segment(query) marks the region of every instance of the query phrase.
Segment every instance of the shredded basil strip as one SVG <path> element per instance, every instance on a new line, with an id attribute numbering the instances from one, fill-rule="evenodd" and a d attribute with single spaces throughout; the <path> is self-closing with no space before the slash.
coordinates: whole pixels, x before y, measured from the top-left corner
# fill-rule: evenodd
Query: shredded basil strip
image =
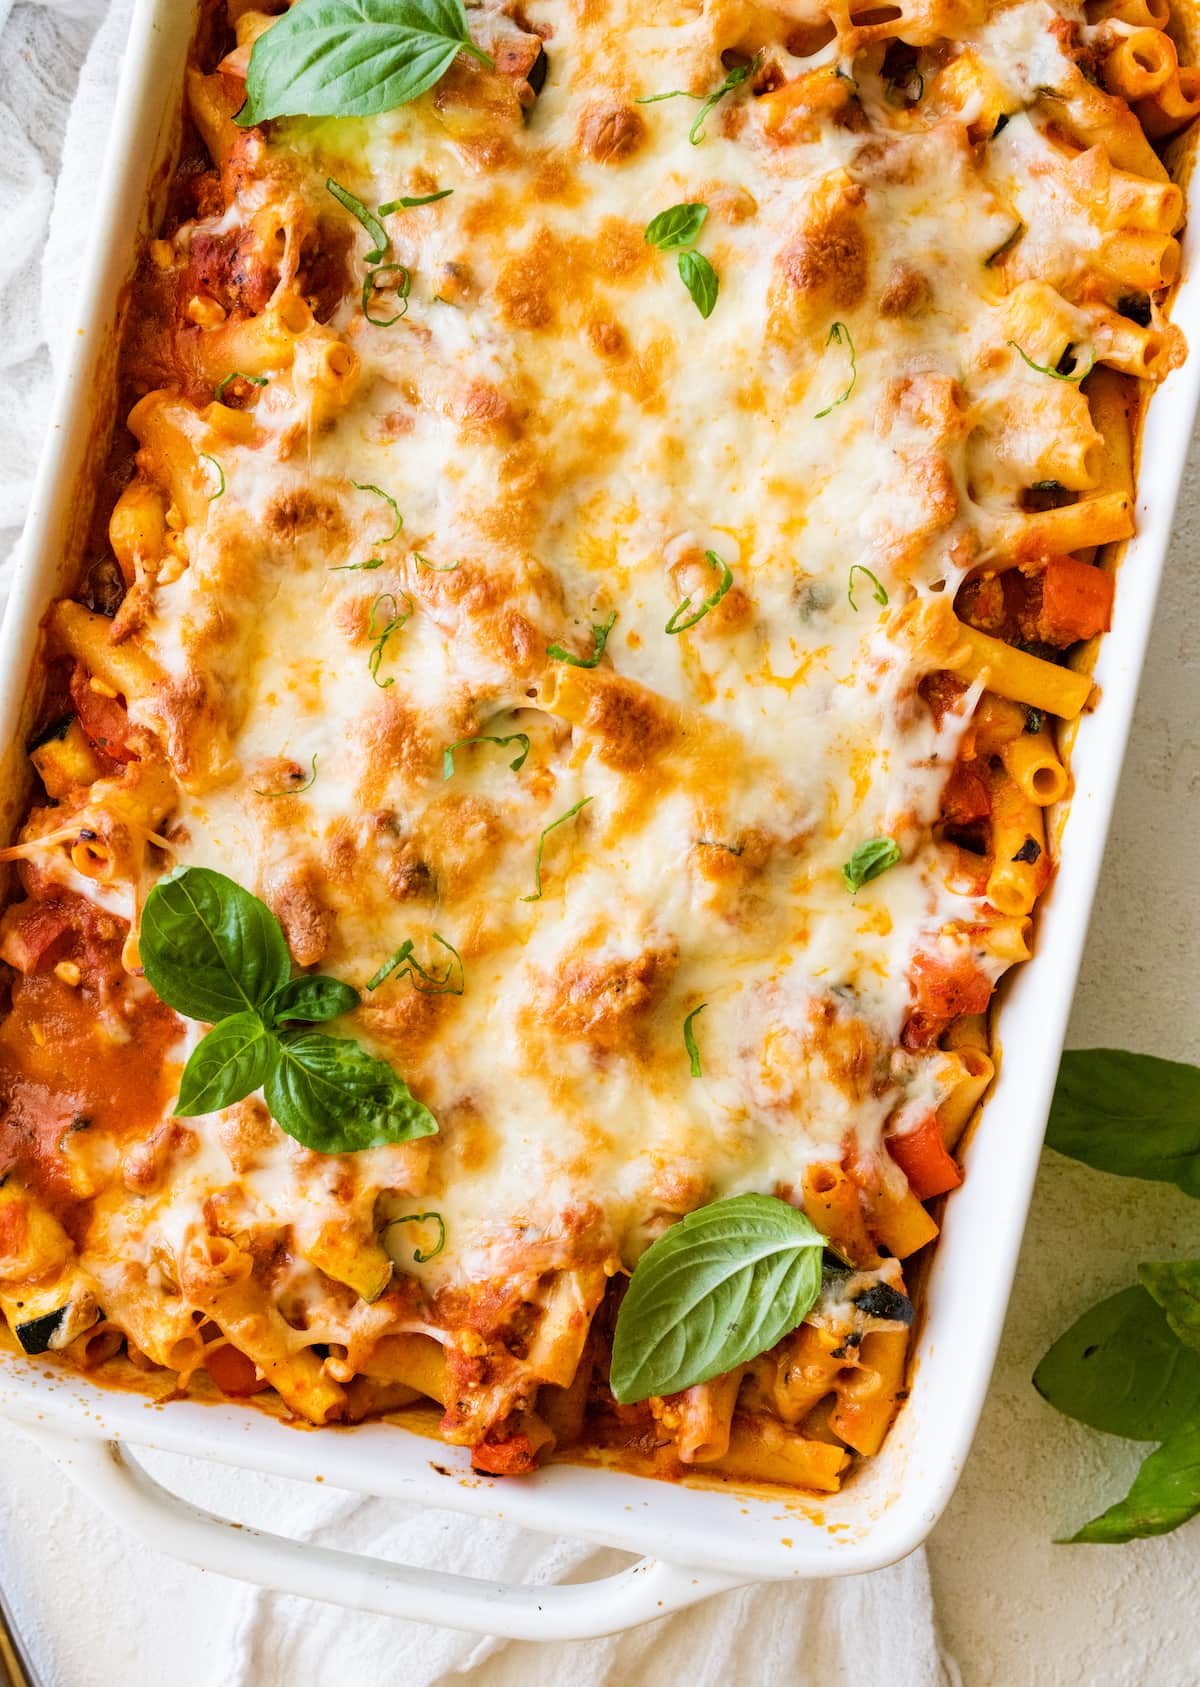
<path id="1" fill-rule="evenodd" d="M 399 594 L 408 607 L 402 612 L 399 607 L 396 596 L 390 592 L 381 594 L 372 605 L 368 622 L 368 637 L 374 641 L 369 657 L 369 669 L 375 684 L 382 690 L 394 684 L 393 678 L 379 679 L 379 669 L 387 642 L 392 634 L 404 626 L 413 613 L 414 607 L 410 598 L 403 592 Z M 385 600 L 389 600 L 392 606 L 387 623 L 380 629 L 375 624 L 377 612 Z"/>
<path id="2" fill-rule="evenodd" d="M 327 177 L 325 184 L 327 191 L 348 211 L 357 219 L 375 244 L 374 248 L 364 255 L 366 264 L 371 265 L 379 264 L 386 255 L 390 245 L 390 239 L 379 218 L 364 203 L 331 177 Z"/>
<path id="3" fill-rule="evenodd" d="M 847 890 L 852 894 L 902 860 L 902 853 L 897 843 L 891 837 L 876 837 L 861 844 L 855 849 L 850 859 L 842 868 L 842 877 Z"/>
<path id="4" fill-rule="evenodd" d="M 390 327 L 403 318 L 407 313 L 411 287 L 411 272 L 402 264 L 381 264 L 367 271 L 364 277 L 361 293 L 361 306 L 365 319 L 374 326 Z M 372 315 L 370 309 L 380 275 L 400 272 L 404 278 L 395 295 L 403 307 L 387 319 Z"/>
<path id="5" fill-rule="evenodd" d="M 687 619 L 681 620 L 688 610 L 692 601 L 690 595 L 675 609 L 665 626 L 665 633 L 672 635 L 678 634 L 694 626 L 716 607 L 733 583 L 733 572 L 714 550 L 705 550 L 704 557 L 706 563 L 721 574 L 720 583 L 714 592 L 702 602 L 699 608 Z"/>
<path id="6" fill-rule="evenodd" d="M 333 565 L 326 571 L 372 571 L 384 566 L 382 558 L 373 558 L 363 562 L 346 565 Z"/>
<path id="7" fill-rule="evenodd" d="M 457 749 L 473 744 L 490 744 L 500 747 L 506 747 L 515 743 L 523 746 L 517 756 L 509 765 L 511 771 L 519 771 L 523 766 L 530 752 L 531 741 L 528 735 L 523 733 L 518 733 L 506 736 L 477 735 L 454 742 L 443 751 L 443 780 L 448 781 L 455 773 L 453 756 Z"/>
<path id="8" fill-rule="evenodd" d="M 463 995 L 465 988 L 465 970 L 459 951 L 435 931 L 431 936 L 453 956 L 444 973 L 440 975 L 425 968 L 415 958 L 413 940 L 407 939 L 393 955 L 379 968 L 366 985 L 367 990 L 373 992 L 396 972 L 406 973 L 415 990 L 424 994 L 448 994 Z M 457 967 L 457 982 L 452 982 Z"/>
<path id="9" fill-rule="evenodd" d="M 443 1217 L 438 1211 L 404 1215 L 387 1221 L 383 1227 L 385 1231 L 394 1225 L 410 1223 L 435 1223 L 438 1227 L 438 1238 L 436 1244 L 431 1250 L 424 1252 L 418 1247 L 413 1250 L 413 1262 L 421 1264 L 427 1263 L 441 1253 L 445 1247 L 447 1234 Z"/>
<path id="10" fill-rule="evenodd" d="M 403 520 L 396 500 L 389 494 L 376 485 L 369 483 L 359 483 L 351 481 L 351 485 L 356 489 L 372 493 L 387 503 L 392 512 L 395 522 L 392 532 L 384 538 L 375 542 L 386 545 L 397 538 L 403 526 Z"/>
<path id="11" fill-rule="evenodd" d="M 694 146 L 699 145 L 704 137 L 703 126 L 708 115 L 727 94 L 734 91 L 748 80 L 758 67 L 762 56 L 760 50 L 750 64 L 734 67 L 729 70 L 723 82 L 706 94 L 698 94 L 685 90 L 675 90 L 638 98 L 636 103 L 656 103 L 678 97 L 684 97 L 702 102 L 701 107 L 689 131 L 689 141 Z"/>
<path id="12" fill-rule="evenodd" d="M 1022 221 L 1018 221 L 1015 227 L 1005 240 L 986 257 L 984 261 L 985 267 L 992 267 L 1002 260 L 1023 236 L 1026 231 L 1026 226 Z"/>
<path id="13" fill-rule="evenodd" d="M 702 1073 L 700 1055 L 693 1028 L 693 1023 L 700 1013 L 707 1007 L 708 1003 L 702 1003 L 686 1016 L 683 1026 L 683 1037 L 686 1051 L 690 1061 L 690 1070 L 692 1078 L 702 1078 Z"/>
<path id="14" fill-rule="evenodd" d="M 439 201 L 451 195 L 455 190 L 446 188 L 424 196 L 404 196 L 379 206 L 379 216 L 391 214 L 398 210 L 419 207 Z"/>
<path id="15" fill-rule="evenodd" d="M 200 452 L 199 460 L 211 464 L 216 471 L 219 479 L 218 489 L 210 495 L 207 501 L 211 503 L 224 494 L 226 489 L 226 481 L 222 466 L 216 457 L 206 452 Z"/>
<path id="16" fill-rule="evenodd" d="M 1027 355 L 1017 342 L 1010 340 L 1006 343 L 1016 350 L 1026 365 L 1036 372 L 1053 379 L 1071 384 L 1078 384 L 1090 374 L 1097 361 L 1096 353 L 1093 348 L 1088 366 L 1075 373 L 1064 373 L 1051 367 L 1038 364 Z M 1063 357 L 1069 352 L 1073 355 L 1074 347 L 1069 345 Z"/>
<path id="17" fill-rule="evenodd" d="M 592 624 L 594 646 L 592 655 L 586 659 L 576 656 L 557 643 L 550 645 L 547 649 L 547 656 L 580 668 L 593 669 L 598 665 L 604 652 L 608 638 L 617 617 L 615 608 L 603 624 Z"/>
<path id="18" fill-rule="evenodd" d="M 833 409 L 846 402 L 853 391 L 856 381 L 856 355 L 850 331 L 844 323 L 837 321 L 832 325 L 826 340 L 826 346 L 832 343 L 842 344 L 843 340 L 849 351 L 851 372 L 850 381 L 842 393 L 823 409 L 816 413 L 815 419 L 821 419 L 831 413 Z"/>
<path id="19" fill-rule="evenodd" d="M 265 387 L 269 382 L 267 377 L 248 374 L 241 371 L 233 371 L 222 378 L 215 389 L 214 398 L 217 403 L 223 402 L 223 396 L 230 383 L 237 380 L 242 380 L 256 387 Z"/>
<path id="20" fill-rule="evenodd" d="M 575 817 L 593 798 L 589 796 L 582 799 L 562 815 L 548 825 L 541 833 L 538 846 L 535 865 L 535 893 L 521 898 L 525 903 L 542 899 L 542 864 L 545 845 L 549 834 Z"/>
<path id="21" fill-rule="evenodd" d="M 434 565 L 421 553 L 413 551 L 413 556 L 419 566 L 431 572 L 455 572 L 461 565 L 461 559 L 450 565 Z"/>
<path id="22" fill-rule="evenodd" d="M 847 595 L 851 610 L 857 610 L 857 606 L 854 596 L 854 576 L 856 572 L 863 572 L 872 583 L 873 589 L 872 594 L 876 602 L 882 605 L 887 605 L 889 601 L 888 593 L 871 569 L 863 565 L 856 564 L 851 566 L 849 573 Z"/>
<path id="23" fill-rule="evenodd" d="M 277 791 L 266 791 L 255 788 L 255 794 L 272 798 L 299 794 L 310 789 L 314 782 L 317 774 L 318 756 L 314 753 L 311 760 L 311 769 L 309 775 L 300 785 L 287 787 Z"/>

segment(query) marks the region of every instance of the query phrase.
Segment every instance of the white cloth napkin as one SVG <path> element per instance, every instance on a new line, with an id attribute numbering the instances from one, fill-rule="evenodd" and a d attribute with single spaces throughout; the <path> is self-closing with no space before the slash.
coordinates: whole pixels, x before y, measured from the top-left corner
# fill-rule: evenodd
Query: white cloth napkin
<path id="1" fill-rule="evenodd" d="M 736 1591 L 619 1637 L 561 1645 L 503 1643 L 231 1585 L 230 1599 L 240 1604 L 231 1653 L 212 1658 L 213 1687 L 325 1687 L 332 1680 L 374 1687 L 430 1687 L 466 1673 L 486 1687 L 624 1687 L 634 1682 L 713 1687 L 825 1687 L 858 1680 L 890 1687 L 935 1687 L 958 1673 L 939 1661 L 927 1571 L 922 1553 L 886 1571 L 838 1582 L 765 1585 Z M 87 243 L 131 0 L 0 0 L 0 558 L 9 557 L 25 512 L 51 396 L 54 368 L 71 321 L 74 282 Z M 488 1577 L 545 1582 L 588 1579 L 618 1569 L 626 1556 L 567 1539 L 553 1540 L 505 1525 L 281 1482 L 269 1525 L 276 1530 L 332 1546 Z M 239 1477 L 213 1471 L 206 1503 L 237 1512 Z"/>

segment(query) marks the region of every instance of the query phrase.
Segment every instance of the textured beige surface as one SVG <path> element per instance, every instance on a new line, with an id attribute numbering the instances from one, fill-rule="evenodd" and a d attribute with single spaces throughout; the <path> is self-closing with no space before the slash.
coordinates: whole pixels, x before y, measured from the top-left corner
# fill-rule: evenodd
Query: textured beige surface
<path id="1" fill-rule="evenodd" d="M 1164 1186 L 1104 1177 L 1045 1152 L 996 1372 L 975 1446 L 956 1496 L 932 1539 L 929 1554 L 942 1635 L 961 1668 L 964 1687 L 1036 1683 L 1038 1687 L 1189 1687 L 1200 1681 L 1200 1633 L 1193 1614 L 1200 1566 L 1200 1521 L 1163 1539 L 1116 1548 L 1054 1546 L 1053 1535 L 1069 1533 L 1121 1494 L 1140 1459 L 1137 1448 L 1068 1423 L 1040 1401 L 1028 1382 L 1032 1368 L 1051 1340 L 1094 1300 L 1130 1283 L 1138 1259 L 1200 1253 L 1200 1205 Z M 1168 565 L 1068 1037 L 1069 1046 L 1121 1046 L 1200 1063 L 1200 626 L 1194 605 L 1197 554 L 1200 549 L 1200 436 L 1194 436 Z"/>

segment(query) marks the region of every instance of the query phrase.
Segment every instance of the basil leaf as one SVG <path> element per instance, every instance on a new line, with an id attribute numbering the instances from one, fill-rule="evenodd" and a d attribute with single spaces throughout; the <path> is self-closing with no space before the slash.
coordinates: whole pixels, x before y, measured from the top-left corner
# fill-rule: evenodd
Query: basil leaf
<path id="1" fill-rule="evenodd" d="M 359 1005 L 361 999 L 358 991 L 346 982 L 323 975 L 313 975 L 293 979 L 272 997 L 266 1008 L 273 1023 L 283 1020 L 298 1020 L 310 1023 L 328 1020 L 351 1011 Z"/>
<path id="2" fill-rule="evenodd" d="M 1066 1050 L 1061 1061 L 1046 1139 L 1051 1147 L 1100 1171 L 1173 1183 L 1192 1197 L 1200 1198 L 1200 1067 L 1116 1049 Z"/>
<path id="3" fill-rule="evenodd" d="M 1138 1440 L 1162 1440 L 1200 1417 L 1200 1358 L 1177 1340 L 1164 1313 L 1144 1287 L 1134 1285 L 1102 1301 L 1085 1312 L 1049 1349 L 1033 1373 L 1034 1387 L 1057 1410 L 1099 1431 Z"/>
<path id="4" fill-rule="evenodd" d="M 281 115 L 327 116 L 367 116 L 389 111 L 418 97 L 442 78 L 461 49 L 491 69 L 494 61 L 471 40 L 461 0 L 299 0 L 258 37 L 251 52 L 246 78 L 247 100 L 235 119 L 244 128 Z"/>
<path id="5" fill-rule="evenodd" d="M 679 274 L 703 319 L 707 320 L 715 307 L 719 291 L 719 279 L 710 261 L 702 254 L 692 251 L 681 253 L 678 259 Z"/>
<path id="6" fill-rule="evenodd" d="M 1076 1543 L 1115 1544 L 1168 1533 L 1200 1513 L 1200 1424 L 1179 1430 L 1143 1461 L 1127 1496 L 1069 1538 Z"/>
<path id="7" fill-rule="evenodd" d="M 599 663 L 604 652 L 608 638 L 617 617 L 615 608 L 603 624 L 592 624 L 593 644 L 593 651 L 590 657 L 582 658 L 570 653 L 562 646 L 556 643 L 547 647 L 547 655 L 553 659 L 563 661 L 573 666 L 586 669 L 594 669 Z"/>
<path id="8" fill-rule="evenodd" d="M 194 1049 L 185 1066 L 174 1111 L 178 1116 L 189 1117 L 210 1113 L 241 1100 L 264 1084 L 270 1063 L 273 1038 L 257 1012 L 244 1011 L 229 1016 L 214 1027 Z"/>
<path id="9" fill-rule="evenodd" d="M 842 877 L 847 890 L 852 894 L 902 860 L 902 852 L 894 840 L 888 837 L 877 837 L 860 844 L 842 869 Z"/>
<path id="10" fill-rule="evenodd" d="M 390 1065 L 369 1055 L 357 1042 L 312 1031 L 284 1031 L 274 1040 L 272 1064 L 265 1081 L 266 1101 L 273 1116 L 288 1134 L 317 1153 L 345 1153 L 414 1139 L 435 1133 L 438 1125 L 429 1110 L 416 1100 Z"/>
<path id="11" fill-rule="evenodd" d="M 1144 1262 L 1138 1266 L 1139 1279 L 1162 1310 L 1172 1331 L 1186 1347 L 1200 1353 L 1200 1260 L 1185 1260 L 1164 1262 Z"/>
<path id="12" fill-rule="evenodd" d="M 644 237 L 646 242 L 664 251 L 676 250 L 690 245 L 697 239 L 708 215 L 708 205 L 698 202 L 684 202 L 657 214 L 646 227 Z"/>
<path id="13" fill-rule="evenodd" d="M 260 1007 L 289 980 L 290 958 L 280 923 L 266 905 L 226 876 L 210 869 L 186 866 L 175 869 L 156 884 L 145 903 L 139 937 L 140 955 L 146 978 L 162 1001 L 187 1017 L 215 1024 L 229 1015 Z"/>
<path id="14" fill-rule="evenodd" d="M 615 1322 L 610 1387 L 622 1405 L 679 1391 L 708 1380 L 767 1351 L 802 1321 L 820 1294 L 823 1238 L 804 1214 L 776 1197 L 750 1194 L 721 1199 L 690 1214 L 669 1229 L 641 1256 Z"/>

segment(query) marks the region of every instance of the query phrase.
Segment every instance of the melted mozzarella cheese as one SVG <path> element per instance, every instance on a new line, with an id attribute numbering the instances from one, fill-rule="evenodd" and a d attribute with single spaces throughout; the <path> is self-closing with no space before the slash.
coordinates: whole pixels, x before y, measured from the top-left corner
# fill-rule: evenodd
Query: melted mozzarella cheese
<path id="1" fill-rule="evenodd" d="M 603 14 L 533 0 L 551 66 L 544 92 L 496 166 L 455 136 L 432 96 L 374 120 L 276 124 L 269 149 L 293 158 L 297 186 L 315 217 L 337 216 L 323 183 L 330 175 L 371 206 L 438 184 L 453 196 L 388 218 L 394 260 L 412 271 L 407 315 L 390 329 L 364 322 L 354 285 L 330 322 L 363 362 L 355 398 L 328 426 L 305 428 L 309 395 L 283 371 L 256 397 L 257 441 L 219 447 L 227 491 L 185 535 L 189 568 L 158 591 L 145 638 L 172 675 L 206 672 L 223 697 L 232 776 L 182 798 L 173 833 L 178 861 L 217 868 L 275 903 L 292 886 L 330 915 L 321 968 L 363 988 L 366 1004 L 344 1027 L 394 1063 L 441 1122 L 430 1143 L 345 1157 L 339 1174 L 359 1191 L 396 1190 L 443 1214 L 449 1241 L 432 1263 L 403 1265 L 437 1286 L 486 1278 L 516 1235 L 552 1234 L 565 1212 L 592 1208 L 629 1260 L 661 1212 L 731 1192 L 794 1188 L 814 1160 L 840 1160 L 849 1137 L 870 1151 L 899 1106 L 938 1101 L 940 1059 L 899 1056 L 913 954 L 978 905 L 950 889 L 932 828 L 962 717 L 937 726 L 913 693 L 926 664 L 896 630 L 902 605 L 955 591 L 977 516 L 966 445 L 981 402 L 1019 401 L 1026 372 L 980 362 L 1005 340 L 1000 286 L 983 264 L 1018 219 L 1064 265 L 1097 237 L 1064 213 L 1034 163 L 1044 138 L 1020 115 L 984 165 L 962 144 L 962 118 L 924 126 L 900 118 L 865 70 L 860 91 L 871 132 L 820 120 L 785 145 L 770 139 L 747 90 L 709 114 L 702 144 L 691 145 L 692 101 L 634 106 L 633 97 L 720 80 L 710 19 L 610 1 Z M 588 653 L 594 625 L 617 612 L 603 664 L 685 714 L 695 749 L 631 760 L 537 705 L 549 641 Z M 867 245 L 862 296 L 789 314 L 780 269 L 831 179 L 850 184 Z M 1060 64 L 1044 0 L 1022 0 L 976 31 L 975 49 L 1021 104 Z M 240 1180 L 257 1223 L 293 1225 L 302 1252 L 322 1221 L 322 1186 L 309 1157 L 282 1141 Z M 685 200 L 710 207 L 697 243 L 720 277 L 716 309 L 702 319 L 679 278 L 677 259 L 642 238 L 655 214 Z M 229 1167 L 210 1133 L 202 1151 L 130 1227 L 172 1248 Z M 433 966 L 436 930 L 463 954 L 466 990 L 413 1008 L 409 981 L 366 982 L 407 937 Z M 581 108 L 601 99 L 645 125 L 642 143 L 623 161 L 595 162 L 580 150 Z M 902 841 L 904 862 L 850 896 L 841 870 L 860 843 L 884 835 Z M 709 550 L 733 572 L 722 606 L 678 636 L 664 631 L 673 609 L 716 588 Z M 511 773 L 512 748 L 466 747 L 442 780 L 443 747 L 477 733 L 530 735 L 527 764 Z M 878 300 L 895 278 L 917 277 L 930 302 L 916 314 L 882 315 Z M 962 401 L 956 422 L 902 399 L 942 384 Z M 699 1003 L 700 1078 L 691 1076 L 682 1022 Z M 278 797 L 280 761 L 315 773 L 303 793 Z M 585 799 L 580 814 L 546 836 L 540 900 L 530 900 L 543 829 Z M 1012 505 L 1021 480 L 993 467 L 988 500 Z M 371 670 L 372 635 L 411 606 Z M 404 516 L 396 540 L 387 503 L 353 485 L 383 488 Z M 644 1008 L 627 1012 L 618 996 L 642 989 Z"/>

